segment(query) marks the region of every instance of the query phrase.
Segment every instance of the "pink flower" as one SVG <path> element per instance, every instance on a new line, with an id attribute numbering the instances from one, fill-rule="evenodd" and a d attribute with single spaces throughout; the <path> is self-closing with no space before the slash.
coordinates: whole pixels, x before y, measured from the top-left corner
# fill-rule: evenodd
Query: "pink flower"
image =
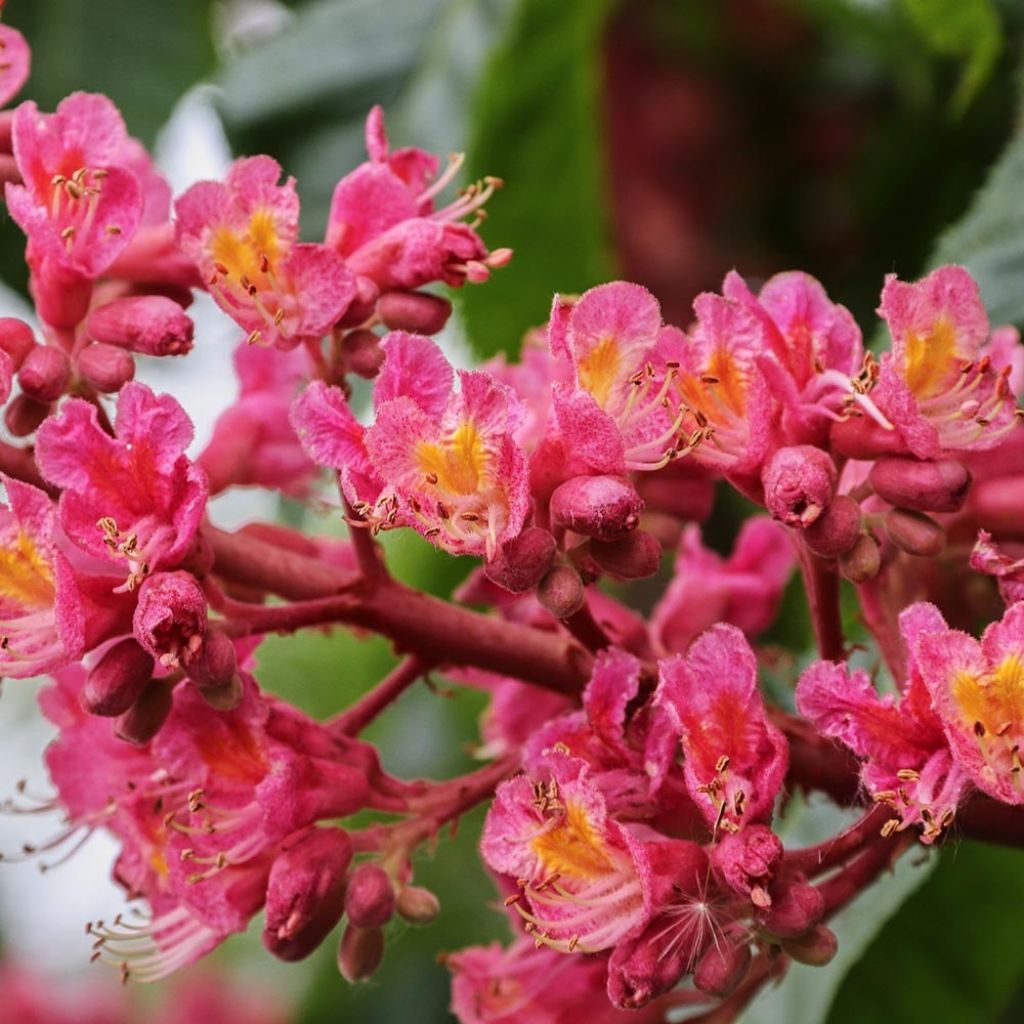
<path id="1" fill-rule="evenodd" d="M 0 505 L 0 675 L 16 678 L 23 678 L 55 670 L 81 657 L 85 646 L 85 617 L 80 590 L 70 564 L 55 544 L 56 510 L 50 498 L 41 490 L 1 475 L 0 480 L 7 492 L 9 506 Z"/>
<path id="2" fill-rule="evenodd" d="M 688 792 L 711 826 L 734 832 L 747 823 L 767 820 L 784 779 L 788 763 L 788 748 L 783 734 L 767 720 L 764 704 L 757 686 L 756 660 L 744 634 L 734 626 L 718 624 L 705 631 L 691 644 L 687 653 L 660 662 L 660 680 L 655 707 L 673 726 L 682 743 L 684 778 Z"/>
<path id="3" fill-rule="evenodd" d="M 62 100 L 54 114 L 42 115 L 30 100 L 16 108 L 13 125 L 13 149 L 24 185 L 7 184 L 6 199 L 12 217 L 28 236 L 31 262 L 36 270 L 41 261 L 92 280 L 104 272 L 127 245 L 139 224 L 144 203 L 139 178 L 126 162 L 129 139 L 119 111 L 106 96 L 78 92 Z"/>
<path id="4" fill-rule="evenodd" d="M 908 675 L 902 694 L 879 695 L 865 671 L 830 662 L 818 662 L 803 672 L 797 688 L 797 708 L 823 734 L 840 740 L 862 759 L 861 779 L 873 799 L 892 808 L 896 829 L 922 825 L 921 841 L 930 844 L 950 823 L 969 780 L 952 756 L 939 719 L 935 714 L 921 676 L 920 639 L 947 628 L 936 607 L 923 603 L 910 606 L 900 615 L 900 629 L 907 655 Z"/>
<path id="5" fill-rule="evenodd" d="M 99 427 L 96 407 L 78 398 L 66 401 L 57 416 L 49 418 L 39 431 L 36 457 L 45 478 L 64 489 L 59 502 L 61 523 L 71 541 L 90 554 L 127 565 L 129 590 L 151 571 L 176 567 L 190 551 L 205 509 L 207 490 L 206 475 L 183 454 L 192 437 L 192 424 L 178 403 L 169 395 L 157 396 L 141 383 L 125 384 L 118 399 L 114 438 Z"/>
<path id="6" fill-rule="evenodd" d="M 488 251 L 472 226 L 460 221 L 479 212 L 500 182 L 492 178 L 468 187 L 454 203 L 435 211 L 433 201 L 457 173 L 463 159 L 458 156 L 432 185 L 438 159 L 416 148 L 389 152 L 381 108 L 373 107 L 366 121 L 366 143 L 371 159 L 339 181 L 333 194 L 325 243 L 341 255 L 352 272 L 372 282 L 378 290 L 415 289 L 437 280 L 453 286 L 485 280 L 493 267 L 502 266 L 512 254 L 507 250 Z"/>
<path id="7" fill-rule="evenodd" d="M 860 369 L 864 357 L 861 333 L 852 316 L 844 306 L 832 303 L 820 283 L 810 275 L 795 271 L 778 274 L 769 279 L 756 298 L 741 277 L 734 271 L 727 275 L 723 284 L 723 296 L 742 304 L 764 327 L 765 354 L 758 364 L 786 409 L 786 432 L 791 444 L 815 440 L 822 426 L 839 414 L 851 390 L 850 380 Z"/>
<path id="8" fill-rule="evenodd" d="M 268 156 L 238 159 L 229 170 L 225 182 L 204 181 L 194 185 L 176 200 L 176 235 L 180 248 L 194 259 L 217 304 L 249 333 L 249 340 L 289 350 L 307 339 L 317 339 L 327 333 L 356 296 L 356 285 L 343 260 L 326 246 L 298 242 L 299 202 L 292 177 L 279 186 L 280 166 Z"/>
<path id="9" fill-rule="evenodd" d="M 731 555 L 727 560 L 702 545 L 700 528 L 694 524 L 687 526 L 682 535 L 671 582 L 651 615 L 651 631 L 654 642 L 662 652 L 684 652 L 692 639 L 715 622 L 732 623 L 751 638 L 769 627 L 776 617 L 785 587 L 792 573 L 796 558 L 795 547 L 785 528 L 764 517 L 754 517 L 744 522 Z"/>
<path id="10" fill-rule="evenodd" d="M 945 265 L 915 284 L 902 283 L 893 275 L 887 276 L 878 313 L 886 320 L 894 343 L 891 352 L 882 357 L 879 379 L 871 397 L 912 454 L 920 458 L 934 458 L 943 450 L 986 449 L 998 444 L 1016 421 L 1016 401 L 1009 382 L 1013 360 L 1002 341 L 998 349 L 1007 363 L 998 367 L 985 351 L 990 327 L 976 282 L 963 267 Z"/>
<path id="11" fill-rule="evenodd" d="M 31 54 L 28 44 L 20 32 L 9 26 L 3 24 L 0 28 L 0 54 L 2 61 L 0 68 L 0 106 L 6 105 L 21 89 L 28 77 L 31 63 Z"/>
<path id="12" fill-rule="evenodd" d="M 294 421 L 307 452 L 317 461 L 340 470 L 349 500 L 374 526 L 409 525 L 443 548 L 454 553 L 496 555 L 502 545 L 521 532 L 529 507 L 524 453 L 512 439 L 521 419 L 521 405 L 511 391 L 482 371 L 458 373 L 460 389 L 455 392 L 453 370 L 435 344 L 427 338 L 394 331 L 384 339 L 385 360 L 374 391 L 376 423 L 365 431 L 354 419 L 339 393 L 320 385 L 312 385 L 295 404 Z"/>
<path id="13" fill-rule="evenodd" d="M 993 541 L 991 534 L 985 530 L 980 530 L 970 557 L 970 567 L 976 571 L 996 577 L 1001 595 L 1007 605 L 1024 600 L 1024 558 L 1014 559 L 999 545 Z"/>
<path id="14" fill-rule="evenodd" d="M 554 750 L 532 761 L 527 772 L 499 785 L 486 820 L 481 843 L 483 858 L 491 869 L 518 881 L 522 891 L 513 901 L 534 939 L 562 952 L 596 952 L 610 948 L 643 925 L 648 913 L 644 881 L 647 866 L 641 845 L 613 818 L 584 761 Z"/>
<path id="15" fill-rule="evenodd" d="M 1020 753 L 1024 735 L 1024 718 L 1022 698 L 1024 691 L 1024 603 L 1010 606 L 1001 620 L 988 625 L 979 642 L 961 631 L 949 629 L 934 609 L 935 624 L 931 630 L 918 635 L 915 647 L 917 663 L 956 762 L 976 786 L 998 800 L 1012 804 L 1024 804 L 1024 781 Z"/>

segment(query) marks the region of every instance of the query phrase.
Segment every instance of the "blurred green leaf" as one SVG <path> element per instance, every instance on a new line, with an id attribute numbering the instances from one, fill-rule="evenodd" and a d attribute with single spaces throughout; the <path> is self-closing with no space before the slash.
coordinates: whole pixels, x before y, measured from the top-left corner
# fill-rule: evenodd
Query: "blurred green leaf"
<path id="1" fill-rule="evenodd" d="M 992 0 L 901 0 L 913 23 L 930 48 L 938 55 L 959 58 L 965 65 L 951 103 L 954 112 L 962 114 L 991 74 L 1002 46 L 1003 36 L 1000 20 Z"/>
<path id="2" fill-rule="evenodd" d="M 507 185 L 488 205 L 487 240 L 493 246 L 511 246 L 517 254 L 509 266 L 494 275 L 485 288 L 467 288 L 460 294 L 471 341 L 481 356 L 518 347 L 520 336 L 532 325 L 546 320 L 553 291 L 578 292 L 613 276 L 613 263 L 609 244 L 603 158 L 598 135 L 600 42 L 610 0 L 520 0 L 511 28 L 489 64 L 475 101 L 469 154 L 474 176 L 499 175 Z"/>
<path id="3" fill-rule="evenodd" d="M 994 1024 L 1024 977 L 1024 949 L 1017 936 L 1018 921 L 1014 910 L 1024 870 L 1024 852 L 965 842 L 942 850 L 936 871 L 879 933 L 866 955 L 852 968 L 836 995 L 827 1024 L 861 1024 L 865 1021 L 969 1021 L 973 1024 Z"/>

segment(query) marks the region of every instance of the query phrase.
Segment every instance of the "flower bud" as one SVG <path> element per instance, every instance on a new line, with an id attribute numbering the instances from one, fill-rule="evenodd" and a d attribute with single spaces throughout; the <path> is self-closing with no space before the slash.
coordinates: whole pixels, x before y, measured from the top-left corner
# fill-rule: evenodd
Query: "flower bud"
<path id="1" fill-rule="evenodd" d="M 846 419 L 832 424 L 830 432 L 830 441 L 832 450 L 848 458 L 863 460 L 872 460 L 879 457 L 892 454 L 898 455 L 907 452 L 904 440 L 896 431 L 885 428 L 869 417 L 854 415 Z"/>
<path id="2" fill-rule="evenodd" d="M 878 496 L 893 506 L 925 512 L 955 512 L 961 509 L 970 490 L 971 474 L 965 466 L 952 458 L 933 461 L 921 461 L 911 458 L 892 457 L 878 460 L 872 467 L 867 479 Z"/>
<path id="3" fill-rule="evenodd" d="M 116 717 L 127 711 L 137 700 L 152 676 L 154 668 L 154 660 L 134 639 L 126 638 L 112 645 L 89 671 L 80 694 L 80 704 L 88 713 L 108 717 Z"/>
<path id="4" fill-rule="evenodd" d="M 570 617 L 582 607 L 585 596 L 584 587 L 578 572 L 569 566 L 559 565 L 551 569 L 540 582 L 537 589 L 537 598 L 541 605 L 557 619 L 566 619 Z"/>
<path id="5" fill-rule="evenodd" d="M 781 942 L 782 949 L 795 961 L 812 966 L 824 966 L 832 960 L 837 952 L 838 944 L 835 934 L 826 926 L 819 924 L 806 934 L 796 938 L 786 939 Z"/>
<path id="6" fill-rule="evenodd" d="M 370 278 L 364 275 L 356 275 L 356 295 L 342 316 L 338 321 L 336 326 L 340 328 L 357 327 L 367 321 L 374 313 L 379 295 L 378 285 Z"/>
<path id="7" fill-rule="evenodd" d="M 386 924 L 394 914 L 396 901 L 393 884 L 388 874 L 376 863 L 368 862 L 359 865 L 353 872 L 349 880 L 345 900 L 345 911 L 351 923 L 358 928 L 369 928 Z"/>
<path id="8" fill-rule="evenodd" d="M 775 518 L 795 528 L 803 529 L 815 522 L 830 505 L 837 481 L 835 465 L 829 455 L 822 449 L 809 445 L 780 448 L 774 455 L 762 474 L 766 506 Z"/>
<path id="9" fill-rule="evenodd" d="M 412 924 L 419 925 L 427 925 L 433 922 L 440 912 L 440 904 L 436 895 L 425 888 L 413 886 L 405 886 L 398 895 L 396 902 L 396 910 L 403 919 Z"/>
<path id="10" fill-rule="evenodd" d="M 839 495 L 834 497 L 827 510 L 812 524 L 804 530 L 803 537 L 808 547 L 814 552 L 826 558 L 836 558 L 853 547 L 861 533 L 861 510 L 859 504 L 852 498 L 847 495 Z"/>
<path id="11" fill-rule="evenodd" d="M 31 327 L 22 320 L 11 317 L 0 317 L 0 349 L 8 355 L 15 371 L 20 367 L 29 353 L 36 345 L 35 335 Z"/>
<path id="12" fill-rule="evenodd" d="M 693 980 L 696 988 L 710 995 L 722 998 L 733 992 L 748 972 L 752 958 L 749 943 L 742 929 L 737 927 L 727 928 L 725 934 L 709 945 L 695 966 Z"/>
<path id="13" fill-rule="evenodd" d="M 503 546 L 497 557 L 484 566 L 485 575 L 493 582 L 512 593 L 524 593 L 533 589 L 551 568 L 557 549 L 556 541 L 549 531 L 536 527 L 529 527 Z"/>
<path id="14" fill-rule="evenodd" d="M 867 534 L 862 534 L 851 549 L 840 557 L 839 563 L 841 571 L 845 577 L 855 583 L 865 582 L 875 577 L 879 572 L 881 565 L 881 554 L 879 546 L 873 537 Z"/>
<path id="15" fill-rule="evenodd" d="M 890 509 L 884 519 L 884 526 L 889 539 L 899 548 L 913 555 L 922 556 L 934 556 L 941 552 L 945 545 L 945 532 L 941 525 L 923 513 L 904 509 Z"/>
<path id="16" fill-rule="evenodd" d="M 820 921 L 824 914 L 825 908 L 824 898 L 818 889 L 814 886 L 802 881 L 779 886 L 773 894 L 772 907 L 762 921 L 762 928 L 771 935 L 783 938 L 794 938 L 807 932 Z"/>
<path id="17" fill-rule="evenodd" d="M 35 432 L 49 414 L 51 404 L 37 401 L 26 394 L 21 394 L 14 397 L 7 405 L 5 411 L 5 424 L 10 433 L 15 437 L 26 437 Z"/>
<path id="18" fill-rule="evenodd" d="M 184 355 L 190 351 L 193 343 L 194 327 L 192 320 L 174 300 L 161 295 L 147 295 L 117 299 L 98 308 L 89 315 L 86 327 L 87 336 L 96 341 L 152 356 Z"/>
<path id="19" fill-rule="evenodd" d="M 51 259 L 45 259 L 38 272 L 34 271 L 30 283 L 37 314 L 42 321 L 56 328 L 74 329 L 85 317 L 93 294 L 94 282 L 76 271 L 62 268 Z"/>
<path id="20" fill-rule="evenodd" d="M 48 403 L 55 401 L 62 395 L 69 381 L 71 369 L 68 357 L 61 349 L 48 345 L 36 345 L 26 356 L 18 373 L 18 380 L 24 394 L 39 402 Z"/>
<path id="21" fill-rule="evenodd" d="M 615 476 L 579 476 L 562 483 L 551 495 L 550 504 L 552 520 L 556 526 L 602 541 L 615 541 L 625 536 L 637 527 L 644 502 L 628 480 Z"/>
<path id="22" fill-rule="evenodd" d="M 430 336 L 437 333 L 444 327 L 452 312 L 452 303 L 443 297 L 422 292 L 397 290 L 385 292 L 378 301 L 377 310 L 384 324 L 391 330 L 402 330 Z"/>
<path id="23" fill-rule="evenodd" d="M 123 349 L 103 343 L 96 342 L 87 346 L 77 357 L 76 365 L 79 376 L 103 393 L 115 393 L 128 381 L 134 378 L 135 364 L 131 353 Z"/>
<path id="24" fill-rule="evenodd" d="M 237 655 L 233 642 L 219 630 L 212 629 L 207 632 L 201 645 L 185 667 L 186 673 L 190 679 L 200 687 L 219 687 L 231 681 L 237 670 Z"/>
<path id="25" fill-rule="evenodd" d="M 342 341 L 341 351 L 346 369 L 365 379 L 374 379 L 383 365 L 384 353 L 380 345 L 381 337 L 369 330 L 354 330 L 345 335 Z"/>
<path id="26" fill-rule="evenodd" d="M 338 968 L 343 978 L 351 983 L 367 979 L 377 971 L 383 959 L 385 943 L 383 930 L 379 927 L 364 929 L 349 925 L 345 930 L 339 947 L 338 958 Z"/>
<path id="27" fill-rule="evenodd" d="M 783 855 L 783 846 L 780 839 L 768 826 L 753 823 L 737 833 L 723 835 L 711 851 L 710 858 L 713 872 L 722 885 L 738 894 L 748 898 L 757 906 L 765 908 L 772 904 L 768 889 Z"/>
<path id="28" fill-rule="evenodd" d="M 117 719 L 115 731 L 118 737 L 135 745 L 144 745 L 155 736 L 164 723 L 171 710 L 172 704 L 172 687 L 162 680 L 149 680 L 139 697 L 129 709 Z"/>
<path id="29" fill-rule="evenodd" d="M 236 673 L 227 682 L 214 686 L 199 687 L 199 693 L 207 704 L 215 710 L 225 712 L 233 710 L 240 705 L 244 694 L 244 687 L 240 676 Z"/>
<path id="30" fill-rule="evenodd" d="M 347 870 L 352 856 L 351 842 L 346 832 L 337 828 L 318 828 L 314 827 L 275 858 L 268 880 L 263 941 L 265 948 L 280 959 L 291 962 L 303 959 L 316 949 L 340 920 L 344 909 Z"/>
<path id="31" fill-rule="evenodd" d="M 207 624 L 207 604 L 205 596 L 194 578 L 186 572 L 158 572 L 144 580 L 139 590 L 139 597 L 133 619 L 133 631 L 138 642 L 165 667 L 171 668 L 190 663 L 202 646 Z"/>
<path id="32" fill-rule="evenodd" d="M 593 560 L 608 575 L 621 580 L 630 580 L 644 578 L 655 574 L 660 566 L 662 551 L 661 545 L 653 535 L 645 531 L 636 530 L 619 540 L 606 543 L 594 540 L 590 541 L 590 553 Z"/>
<path id="33" fill-rule="evenodd" d="M 663 919 L 655 919 L 638 938 L 621 942 L 615 946 L 608 961 L 607 996 L 613 1004 L 623 1009 L 639 1009 L 676 985 L 702 950 L 707 938 L 701 928 L 679 930 L 683 941 L 666 944 L 663 932 L 665 925 Z"/>

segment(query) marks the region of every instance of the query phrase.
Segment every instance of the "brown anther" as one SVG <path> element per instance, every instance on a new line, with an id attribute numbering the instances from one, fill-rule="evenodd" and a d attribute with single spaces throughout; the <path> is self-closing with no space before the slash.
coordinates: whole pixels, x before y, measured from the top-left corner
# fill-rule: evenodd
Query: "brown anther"
<path id="1" fill-rule="evenodd" d="M 229 270 L 223 263 L 219 262 L 215 262 L 213 266 L 215 271 L 222 276 L 229 277 Z"/>
<path id="2" fill-rule="evenodd" d="M 980 721 L 975 721 L 973 725 L 973 731 L 976 737 L 981 738 L 986 735 L 986 730 L 984 724 Z"/>
<path id="3" fill-rule="evenodd" d="M 999 725 L 999 726 L 995 731 L 995 735 L 999 737 L 1005 736 L 1012 728 L 1012 721 L 1005 721 Z"/>
<path id="4" fill-rule="evenodd" d="M 262 336 L 260 329 L 255 329 L 247 336 L 246 341 L 248 345 L 254 345 L 258 343 Z"/>
<path id="5" fill-rule="evenodd" d="M 579 935 L 574 935 L 570 937 L 567 948 L 570 953 L 574 952 L 579 942 Z"/>
<path id="6" fill-rule="evenodd" d="M 705 384 L 712 385 L 716 385 L 721 381 L 716 377 L 709 374 L 702 374 L 700 377 L 700 381 Z"/>
<path id="7" fill-rule="evenodd" d="M 107 234 L 112 236 L 116 236 L 122 234 L 122 229 L 118 225 L 112 224 L 107 224 L 104 229 Z"/>
<path id="8" fill-rule="evenodd" d="M 270 270 L 270 263 L 269 258 L 266 253 L 259 253 L 259 267 L 261 272 L 265 274 Z"/>
<path id="9" fill-rule="evenodd" d="M 279 326 L 285 318 L 286 314 L 285 308 L 281 307 L 275 312 L 273 319 L 274 326 Z"/>
<path id="10" fill-rule="evenodd" d="M 880 831 L 881 836 L 887 838 L 893 835 L 898 829 L 901 823 L 900 818 L 891 818 L 884 823 Z"/>
<path id="11" fill-rule="evenodd" d="M 900 769 L 897 773 L 897 778 L 903 781 L 918 781 L 921 777 L 919 772 L 913 769 Z"/>
<path id="12" fill-rule="evenodd" d="M 726 755 L 722 755 L 716 763 L 715 768 L 716 772 L 723 773 L 728 767 L 731 759 Z"/>
<path id="13" fill-rule="evenodd" d="M 425 477 L 427 484 L 432 485 L 432 486 L 437 484 L 439 479 L 437 474 L 433 472 L 428 472 Z"/>

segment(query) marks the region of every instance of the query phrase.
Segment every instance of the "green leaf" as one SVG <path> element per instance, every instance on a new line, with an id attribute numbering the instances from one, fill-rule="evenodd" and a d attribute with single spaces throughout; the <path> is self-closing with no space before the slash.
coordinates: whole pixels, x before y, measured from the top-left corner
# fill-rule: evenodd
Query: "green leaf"
<path id="1" fill-rule="evenodd" d="M 946 263 L 963 263 L 978 281 L 993 324 L 1009 323 L 1024 324 L 1024 234 L 1024 205 L 1020 202 L 1024 189 L 1024 130 L 1018 128 L 964 217 L 941 237 L 930 264 L 936 266 Z"/>
<path id="2" fill-rule="evenodd" d="M 835 997 L 827 1024 L 861 1024 L 865 1021 L 969 1021 L 973 1024 L 995 1024 L 1024 977 L 1024 947 L 1019 940 L 1016 909 L 1024 867 L 1024 852 L 965 842 L 942 850 L 938 868 L 877 936 L 867 955 L 850 971 Z"/>
<path id="3" fill-rule="evenodd" d="M 496 273 L 483 288 L 466 287 L 460 295 L 470 338 L 478 353 L 488 355 L 504 349 L 516 350 L 524 330 L 547 319 L 553 291 L 578 292 L 614 275 L 608 239 L 603 162 L 598 135 L 600 40 L 610 3 L 606 0 L 520 0 L 510 31 L 493 56 L 477 94 L 469 153 L 474 176 L 493 174 L 505 179 L 506 187 L 489 202 L 486 236 L 491 246 L 510 246 L 516 251 L 511 265 Z"/>
<path id="4" fill-rule="evenodd" d="M 960 59 L 964 65 L 959 83 L 952 99 L 952 107 L 955 113 L 962 114 L 990 75 L 1002 46 L 1003 38 L 1002 27 L 992 0 L 903 0 L 903 5 L 914 24 L 928 45 L 936 54 Z"/>

